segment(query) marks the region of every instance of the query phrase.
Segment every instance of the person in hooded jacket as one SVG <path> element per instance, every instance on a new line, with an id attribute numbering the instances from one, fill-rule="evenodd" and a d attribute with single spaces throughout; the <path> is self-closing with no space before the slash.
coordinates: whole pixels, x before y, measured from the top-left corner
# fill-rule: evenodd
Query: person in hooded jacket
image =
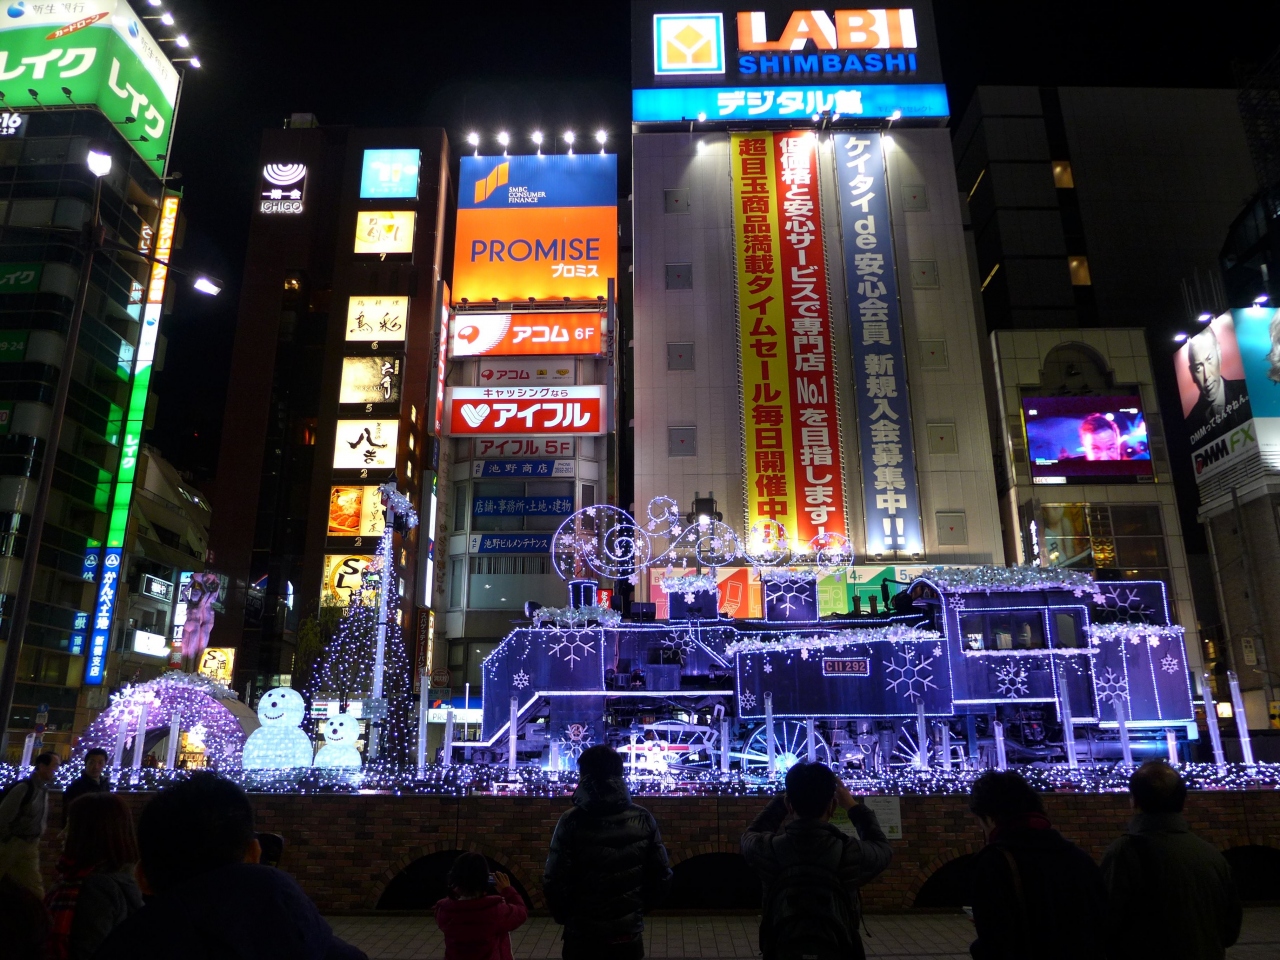
<path id="1" fill-rule="evenodd" d="M 44 901 L 52 921 L 52 937 L 48 952 L 50 960 L 89 960 L 113 929 L 142 907 L 142 895 L 132 875 L 138 855 L 132 814 L 120 796 L 110 793 L 85 793 L 69 805 L 63 853 L 57 865 L 58 879 Z"/>
<path id="2" fill-rule="evenodd" d="M 262 849 L 254 829 L 253 807 L 240 787 L 214 774 L 201 772 L 157 794 L 141 812 L 137 833 L 140 860 L 135 874 L 147 903 L 112 932 L 93 957 L 99 960 L 368 960 L 363 952 L 336 937 L 313 903 L 292 878 L 275 868 L 259 864 Z"/>
<path id="3" fill-rule="evenodd" d="M 606 744 L 585 749 L 579 758 L 580 783 L 573 796 L 574 807 L 562 815 L 554 831 L 544 873 L 544 892 L 553 918 L 564 927 L 562 956 L 567 960 L 640 960 L 643 956 L 643 914 L 664 900 L 673 874 L 655 819 L 646 809 L 632 803 L 625 783 L 623 758 Z"/>
<path id="4" fill-rule="evenodd" d="M 435 905 L 435 919 L 445 936 L 445 960 L 512 960 L 510 933 L 527 920 L 527 908 L 518 892 L 504 873 L 496 872 L 490 875 L 486 857 L 476 853 L 464 853 L 455 861 L 447 879 L 450 894 Z"/>
<path id="5" fill-rule="evenodd" d="M 977 779 L 971 788 L 970 809 L 981 824 L 988 843 L 974 856 L 972 878 L 972 911 L 978 938 L 969 947 L 974 960 L 1074 960 L 1106 956 L 1107 902 L 1101 871 L 1091 857 L 1052 828 L 1040 797 L 1018 773 L 990 771 Z"/>

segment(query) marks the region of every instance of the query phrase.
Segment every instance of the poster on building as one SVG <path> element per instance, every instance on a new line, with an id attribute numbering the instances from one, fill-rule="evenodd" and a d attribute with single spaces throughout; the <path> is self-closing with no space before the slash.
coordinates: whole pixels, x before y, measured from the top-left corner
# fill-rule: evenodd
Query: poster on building
<path id="1" fill-rule="evenodd" d="M 556 434 L 601 435 L 607 432 L 604 386 L 548 386 L 544 387 L 448 387 L 447 392 L 449 433 L 454 436 L 480 436 L 498 434 L 524 435 Z"/>
<path id="2" fill-rule="evenodd" d="M 388 296 L 384 297 L 349 297 L 345 334 L 345 339 L 350 342 L 403 341 L 406 336 L 409 296 Z"/>
<path id="3" fill-rule="evenodd" d="M 529 313 L 515 314 L 458 314 L 453 317 L 448 356 L 455 359 L 474 356 L 588 356 L 602 354 L 604 347 L 604 331 L 606 315 L 601 313 Z"/>
<path id="4" fill-rule="evenodd" d="M 1218 317 L 1185 343 L 1175 355 L 1175 369 L 1185 426 L 1192 451 L 1193 470 L 1198 483 L 1229 467 L 1241 464 L 1259 450 L 1246 376 L 1233 315 L 1228 313 Z"/>
<path id="5" fill-rule="evenodd" d="M 385 510 L 380 489 L 376 486 L 333 486 L 331 489 L 327 536 L 361 537 L 366 536 L 381 537 L 385 524 Z"/>
<path id="6" fill-rule="evenodd" d="M 360 254 L 411 254 L 413 249 L 416 212 L 410 210 L 380 211 L 358 211 L 353 252 Z"/>
<path id="7" fill-rule="evenodd" d="M 390 470 L 395 468 L 399 422 L 393 419 L 366 419 L 362 420 L 338 420 L 336 426 L 333 465 L 333 469 L 385 469 Z"/>
<path id="8" fill-rule="evenodd" d="M 345 357 L 343 361 L 339 397 L 339 404 L 361 404 L 399 402 L 401 383 L 400 359 L 392 356 L 374 356 L 370 357 Z"/>
<path id="9" fill-rule="evenodd" d="M 324 556 L 321 603 L 345 606 L 350 605 L 353 592 L 361 588 L 365 569 L 372 561 L 374 557 L 367 555 L 356 555 L 330 554 Z"/>
<path id="10" fill-rule="evenodd" d="M 882 137 L 878 132 L 840 132 L 833 135 L 851 338 L 854 388 L 860 443 L 860 458 L 867 553 L 921 555 L 924 547 L 911 418 L 907 394 L 905 356 Z"/>
<path id="11" fill-rule="evenodd" d="M 454 304 L 464 301 L 594 300 L 608 296 L 608 280 L 617 276 L 617 156 L 599 153 L 561 155 L 462 157 L 460 166 L 453 282 Z"/>
<path id="12" fill-rule="evenodd" d="M 1248 391 L 1248 404 L 1252 414 L 1255 438 L 1264 468 L 1272 472 L 1280 469 L 1280 309 L 1265 307 L 1231 310 Z M 1228 448 L 1234 438 L 1228 436 Z"/>
<path id="13" fill-rule="evenodd" d="M 552 383 L 557 384 L 572 384 L 575 380 L 575 366 L 572 360 L 560 360 L 553 362 L 537 359 L 513 359 L 504 360 L 490 359 L 480 359 L 478 372 L 480 383 L 486 385 L 505 386 Z"/>
<path id="14" fill-rule="evenodd" d="M 793 544 L 801 549 L 826 534 L 846 535 L 844 484 L 841 473 L 840 437 L 833 371 L 830 307 L 819 204 L 816 137 L 810 132 L 733 134 L 731 147 L 745 433 L 747 457 L 748 526 L 775 520 L 784 527 Z"/>

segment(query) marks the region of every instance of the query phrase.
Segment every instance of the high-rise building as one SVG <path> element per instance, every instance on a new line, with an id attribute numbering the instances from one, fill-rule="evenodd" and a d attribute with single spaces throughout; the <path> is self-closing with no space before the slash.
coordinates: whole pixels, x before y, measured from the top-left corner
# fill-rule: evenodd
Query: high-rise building
<path id="1" fill-rule="evenodd" d="M 1143 88 L 978 87 L 953 133 L 958 187 L 966 206 L 966 232 L 983 322 L 991 337 L 984 366 L 1008 556 L 1048 562 L 1045 532 L 1071 526 L 1078 549 L 1061 552 L 1056 561 L 1089 568 L 1101 579 L 1159 578 L 1166 582 L 1175 617 L 1188 631 L 1188 662 L 1202 662 L 1197 619 L 1212 639 L 1219 620 L 1209 563 L 1196 517 L 1196 484 L 1191 447 L 1181 425 L 1179 387 L 1169 360 L 1175 333 L 1212 316 L 1221 294 L 1217 262 L 1222 236 L 1257 185 L 1234 90 Z M 1025 404 L 1046 395 L 1116 399 L 1125 395 L 1140 410 L 1150 472 L 1140 477 L 1081 473 L 1068 460 L 1085 455 L 1078 439 L 1049 454 L 1029 434 Z"/>
<path id="2" fill-rule="evenodd" d="M 6 754 L 16 756 L 28 731 L 66 753 L 78 712 L 105 707 L 110 653 L 128 641 L 121 624 L 130 591 L 137 586 L 121 573 L 142 437 L 148 421 L 149 384 L 166 297 L 174 282 L 164 265 L 180 237 L 180 196 L 165 185 L 171 133 L 186 57 L 171 60 L 126 0 L 95 0 L 79 4 L 15 4 L 0 25 L 0 54 L 9 64 L 0 83 L 0 210 L 0 317 L 4 349 L 0 372 L 0 492 L 6 511 L 0 558 L 4 654 L 15 653 L 12 620 L 24 563 L 38 563 L 16 674 Z M 88 225 L 96 213 L 109 246 L 95 251 L 38 559 L 28 555 L 30 525 L 51 425 L 51 410 L 88 248 Z M 98 157 L 96 172 L 86 164 L 91 145 Z"/>
<path id="3" fill-rule="evenodd" d="M 448 146 L 443 130 L 431 128 L 369 129 L 320 125 L 310 114 L 295 114 L 284 128 L 263 133 L 259 185 L 250 205 L 251 226 L 216 483 L 211 567 L 229 578 L 226 613 L 215 621 L 212 645 L 235 649 L 235 687 L 251 704 L 254 692 L 291 681 L 298 623 L 347 604 L 385 529 L 381 485 L 394 482 L 422 517 L 422 526 L 393 535 L 403 635 L 427 640 L 431 599 L 428 577 L 438 445 L 434 407 L 442 303 L 441 266 L 451 207 Z"/>
<path id="4" fill-rule="evenodd" d="M 891 10 L 825 12 L 763 2 L 748 10 L 639 1 L 633 5 L 634 456 L 636 512 L 641 518 L 651 497 L 669 495 L 696 513 L 714 510 L 758 547 L 784 530 L 797 561 L 847 544 L 856 576 L 819 586 L 822 612 L 843 612 L 870 598 L 862 592 L 924 564 L 1004 562 L 982 386 L 980 348 L 946 121 L 949 112 L 929 4 Z M 721 611 L 759 615 L 758 584 L 748 569 L 722 569 Z"/>

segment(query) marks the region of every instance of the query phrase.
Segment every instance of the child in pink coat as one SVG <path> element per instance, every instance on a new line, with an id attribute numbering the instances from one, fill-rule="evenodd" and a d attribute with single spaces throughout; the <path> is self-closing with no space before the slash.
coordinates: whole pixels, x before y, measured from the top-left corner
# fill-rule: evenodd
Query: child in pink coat
<path id="1" fill-rule="evenodd" d="M 450 895 L 436 904 L 435 911 L 436 920 L 445 937 L 445 960 L 513 960 L 509 932 L 519 927 L 527 918 L 527 909 L 521 897 L 504 873 L 494 873 L 491 878 L 485 856 L 468 852 L 456 860 L 448 876 Z"/>

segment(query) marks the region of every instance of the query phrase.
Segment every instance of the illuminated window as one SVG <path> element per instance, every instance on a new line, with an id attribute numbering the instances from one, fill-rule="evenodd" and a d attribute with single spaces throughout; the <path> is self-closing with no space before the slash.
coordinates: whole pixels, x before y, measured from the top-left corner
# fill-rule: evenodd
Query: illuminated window
<path id="1" fill-rule="evenodd" d="M 411 451 L 415 449 L 415 441 L 414 437 L 411 433 L 408 438 L 408 446 Z"/>
<path id="2" fill-rule="evenodd" d="M 300 278 L 295 276 L 285 277 L 284 284 L 284 289 L 287 291 L 296 291 L 300 290 L 301 283 Z"/>
<path id="3" fill-rule="evenodd" d="M 1083 256 L 1073 256 L 1068 258 L 1071 281 L 1072 285 L 1079 286 L 1091 285 L 1091 277 L 1087 257 Z"/>
<path id="4" fill-rule="evenodd" d="M 317 422 L 315 418 L 309 418 L 301 422 L 301 441 L 302 445 L 314 445 L 316 442 Z"/>
<path id="5" fill-rule="evenodd" d="M 412 423 L 416 423 L 417 412 L 416 409 L 416 405 L 410 405 L 410 419 Z"/>
<path id="6" fill-rule="evenodd" d="M 1070 162 L 1064 160 L 1062 161 L 1052 161 L 1052 169 L 1055 185 L 1055 187 L 1061 189 L 1074 188 L 1073 172 Z"/>
<path id="7" fill-rule="evenodd" d="M 413 474 L 413 467 L 412 462 L 406 461 L 406 473 L 407 477 L 412 478 Z"/>

